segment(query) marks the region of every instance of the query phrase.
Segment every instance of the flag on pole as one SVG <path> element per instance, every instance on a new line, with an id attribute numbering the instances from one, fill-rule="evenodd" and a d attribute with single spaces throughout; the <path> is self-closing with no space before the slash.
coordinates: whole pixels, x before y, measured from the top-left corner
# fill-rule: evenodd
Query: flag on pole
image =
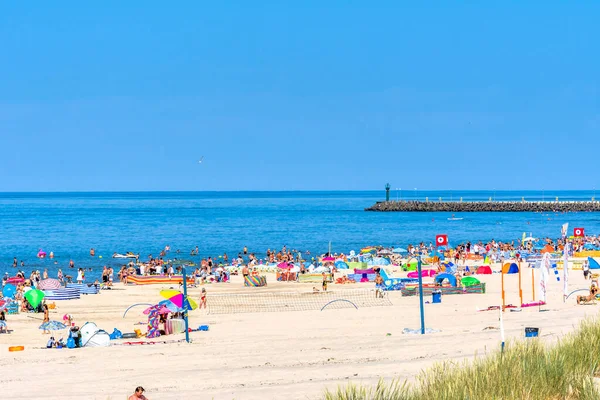
<path id="1" fill-rule="evenodd" d="M 442 235 L 436 235 L 436 245 L 439 246 L 447 246 L 448 244 L 448 236 L 444 234 L 440 234 Z"/>
<path id="2" fill-rule="evenodd" d="M 562 236 L 564 239 L 567 236 L 568 226 L 570 224 L 566 223 L 562 225 L 562 230 L 561 228 Z"/>
<path id="3" fill-rule="evenodd" d="M 563 260 L 563 295 L 565 300 L 569 293 L 568 290 L 568 280 L 569 276 L 568 269 L 569 247 L 569 242 L 566 242 L 564 247 Z"/>
<path id="4" fill-rule="evenodd" d="M 544 253 L 541 261 L 540 268 L 540 279 L 539 283 L 540 289 L 540 301 L 546 303 L 546 294 L 547 286 L 549 275 L 550 261 L 550 257 L 549 253 Z"/>

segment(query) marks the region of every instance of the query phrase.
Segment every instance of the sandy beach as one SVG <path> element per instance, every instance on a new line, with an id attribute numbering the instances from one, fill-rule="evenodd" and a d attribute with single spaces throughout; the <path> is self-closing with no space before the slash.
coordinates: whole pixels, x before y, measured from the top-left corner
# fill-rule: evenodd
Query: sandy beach
<path id="1" fill-rule="evenodd" d="M 443 295 L 442 304 L 425 304 L 426 326 L 441 332 L 425 335 L 401 334 L 404 328 L 419 329 L 418 297 L 402 297 L 400 291 L 388 292 L 393 306 L 337 310 L 233 314 L 209 314 L 204 310 L 190 311 L 190 326 L 209 325 L 209 331 L 190 333 L 193 343 L 173 342 L 184 338 L 183 334 L 163 336 L 155 340 L 171 342 L 151 345 L 121 345 L 125 340 L 117 340 L 108 348 L 44 349 L 48 335 L 42 335 L 39 329 L 41 314 L 8 315 L 7 321 L 12 334 L 0 334 L 0 351 L 4 366 L 0 381 L 3 391 L 12 399 L 125 399 L 137 385 L 143 386 L 149 399 L 317 399 L 326 388 L 332 389 L 349 381 L 373 384 L 379 379 L 412 379 L 423 369 L 438 361 L 471 359 L 500 348 L 499 311 L 476 311 L 501 303 L 501 274 L 476 276 L 488 286 L 486 294 Z M 124 287 L 120 282 L 112 290 L 70 301 L 56 301 L 57 309 L 51 311 L 51 319 L 61 320 L 64 313 L 72 314 L 78 326 L 90 320 L 109 333 L 115 328 L 127 333 L 139 328 L 145 331 L 146 316 L 142 315 L 143 306 L 132 310 L 123 318 L 125 309 L 134 303 L 160 301 L 159 290 L 170 286 L 162 285 Z M 507 339 L 523 339 L 525 326 L 540 327 L 541 340 L 552 341 L 573 330 L 584 317 L 597 314 L 597 306 L 576 306 L 574 294 L 565 304 L 562 300 L 562 285 L 551 276 L 548 304 L 542 307 L 523 308 L 520 312 L 505 311 L 504 318 Z M 244 288 L 241 277 L 234 276 L 230 283 L 205 285 L 209 295 L 217 293 L 250 293 L 254 291 L 312 291 L 312 284 L 275 282 L 274 276 L 268 275 L 268 288 Z M 505 276 L 507 304 L 518 304 L 518 274 Z M 590 287 L 580 271 L 571 271 L 569 286 L 572 290 Z M 531 270 L 523 268 L 523 302 L 531 301 Z M 332 291 L 374 287 L 371 283 L 329 286 Z M 9 353 L 8 346 L 25 345 L 25 351 Z M 189 292 L 192 297 L 199 298 L 200 288 L 192 288 Z"/>

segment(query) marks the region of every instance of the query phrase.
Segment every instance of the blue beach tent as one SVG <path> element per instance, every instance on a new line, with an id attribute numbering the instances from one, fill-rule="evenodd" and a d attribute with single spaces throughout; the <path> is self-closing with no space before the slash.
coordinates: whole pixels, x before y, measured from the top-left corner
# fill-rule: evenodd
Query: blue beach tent
<path id="1" fill-rule="evenodd" d="M 451 286 L 456 287 L 457 285 L 456 277 L 454 275 L 447 273 L 443 273 L 436 276 L 435 279 L 436 284 L 442 284 L 444 280 L 448 280 Z"/>
<path id="2" fill-rule="evenodd" d="M 600 269 L 600 265 L 594 258 L 590 257 L 588 257 L 589 267 L 591 269 Z"/>

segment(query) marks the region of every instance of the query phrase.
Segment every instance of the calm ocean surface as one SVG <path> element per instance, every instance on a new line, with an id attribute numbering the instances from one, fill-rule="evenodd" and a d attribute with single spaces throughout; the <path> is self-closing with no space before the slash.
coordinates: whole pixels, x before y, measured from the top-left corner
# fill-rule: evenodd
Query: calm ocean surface
<path id="1" fill-rule="evenodd" d="M 546 236 L 559 237 L 562 223 L 569 222 L 571 227 L 584 227 L 589 235 L 600 232 L 600 214 L 588 213 L 554 214 L 514 213 L 466 213 L 455 216 L 465 218 L 460 221 L 450 221 L 447 213 L 378 213 L 362 211 L 376 201 L 385 199 L 385 191 L 358 192 L 199 192 L 123 193 L 0 193 L 0 272 L 8 271 L 12 275 L 12 258 L 25 261 L 25 271 L 48 268 L 51 276 L 56 276 L 57 267 L 66 270 L 70 259 L 75 260 L 75 265 L 94 269 L 87 277 L 99 277 L 103 265 L 119 266 L 121 262 L 111 259 L 112 253 L 132 251 L 145 258 L 148 254 L 157 255 L 166 244 L 182 251 L 180 258 L 189 259 L 189 251 L 199 245 L 201 256 L 214 256 L 227 252 L 231 257 L 245 247 L 262 256 L 268 247 L 280 249 L 283 245 L 293 249 L 310 250 L 312 254 L 326 252 L 330 240 L 334 252 L 344 252 L 370 245 L 390 245 L 406 247 L 409 243 L 431 242 L 436 234 L 447 233 L 451 244 L 468 240 L 511 240 L 520 238 L 523 232 L 532 233 L 535 237 Z M 593 191 L 497 192 L 485 191 L 407 191 L 391 190 L 391 199 L 442 199 L 485 200 L 492 196 L 497 200 L 553 200 L 557 196 L 562 200 L 591 200 Z M 39 249 L 56 254 L 55 260 L 35 258 Z M 88 256 L 91 247 L 96 249 L 96 258 Z"/>

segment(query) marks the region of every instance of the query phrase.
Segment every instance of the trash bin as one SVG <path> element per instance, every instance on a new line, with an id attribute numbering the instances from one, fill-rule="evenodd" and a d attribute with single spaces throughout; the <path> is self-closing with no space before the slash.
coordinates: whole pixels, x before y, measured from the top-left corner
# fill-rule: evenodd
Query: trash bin
<path id="1" fill-rule="evenodd" d="M 435 291 L 433 292 L 432 293 L 432 303 L 441 303 L 441 291 Z"/>

